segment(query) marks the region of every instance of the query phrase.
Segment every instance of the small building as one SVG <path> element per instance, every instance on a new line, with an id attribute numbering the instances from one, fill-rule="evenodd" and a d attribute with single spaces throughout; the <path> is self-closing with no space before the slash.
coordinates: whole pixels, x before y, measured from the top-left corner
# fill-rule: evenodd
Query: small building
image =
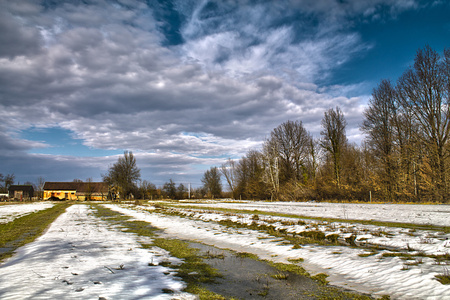
<path id="1" fill-rule="evenodd" d="M 9 198 L 12 199 L 18 200 L 20 201 L 29 200 L 31 201 L 34 195 L 34 189 L 32 185 L 11 185 L 8 190 L 9 194 Z"/>
<path id="2" fill-rule="evenodd" d="M 103 182 L 45 182 L 44 187 L 44 200 L 106 200 L 108 193 L 108 185 Z"/>

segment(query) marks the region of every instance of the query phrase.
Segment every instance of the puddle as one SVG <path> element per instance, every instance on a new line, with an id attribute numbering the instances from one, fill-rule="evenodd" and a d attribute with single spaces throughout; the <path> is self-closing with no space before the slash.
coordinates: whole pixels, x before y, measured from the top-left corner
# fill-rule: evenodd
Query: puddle
<path id="1" fill-rule="evenodd" d="M 223 276 L 223 278 L 218 278 L 215 283 L 205 285 L 209 290 L 227 297 L 232 297 L 240 299 L 317 299 L 319 295 L 323 295 L 324 286 L 322 286 L 310 278 L 287 272 L 280 271 L 266 263 L 246 257 L 238 256 L 233 252 L 198 243 L 190 243 L 190 247 L 199 249 L 205 257 L 204 261 L 219 271 Z"/>

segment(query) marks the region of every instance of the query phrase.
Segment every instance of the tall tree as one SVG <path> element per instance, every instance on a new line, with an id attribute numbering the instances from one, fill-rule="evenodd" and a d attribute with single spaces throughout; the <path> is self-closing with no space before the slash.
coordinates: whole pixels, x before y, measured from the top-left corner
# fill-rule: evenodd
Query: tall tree
<path id="1" fill-rule="evenodd" d="M 38 197 L 39 199 L 43 199 L 43 188 L 45 183 L 45 179 L 42 177 L 38 177 L 37 180 L 36 184 Z"/>
<path id="2" fill-rule="evenodd" d="M 346 134 L 345 130 L 347 123 L 341 110 L 338 106 L 336 110 L 330 109 L 324 113 L 324 117 L 321 122 L 322 128 L 321 134 L 322 138 L 320 142 L 321 147 L 331 156 L 334 168 L 334 174 L 336 182 L 338 188 L 340 188 L 341 182 L 341 156 L 344 148 L 347 142 Z"/>
<path id="3" fill-rule="evenodd" d="M 278 149 L 278 153 L 280 172 L 280 183 L 284 183 L 290 180 L 301 181 L 305 172 L 305 163 L 309 153 L 310 141 L 311 137 L 304 127 L 301 121 L 287 121 L 275 128 L 271 133 L 269 142 L 273 145 L 274 149 Z"/>
<path id="4" fill-rule="evenodd" d="M 430 155 L 431 169 L 433 173 L 433 181 L 436 188 L 435 199 L 441 201 L 449 201 L 449 191 L 447 175 L 447 170 L 449 151 L 448 143 L 450 131 L 450 49 L 446 49 L 442 58 L 432 47 L 427 46 L 417 51 L 413 67 L 406 70 L 399 80 L 398 84 L 401 95 L 400 100 L 403 107 L 412 113 L 413 117 L 420 127 L 418 134 L 418 138 L 422 140 Z"/>
<path id="5" fill-rule="evenodd" d="M 166 196 L 170 199 L 176 199 L 176 186 L 175 181 L 174 183 L 172 179 L 170 179 L 168 183 L 167 181 L 163 186 L 163 190 L 166 194 Z"/>
<path id="6" fill-rule="evenodd" d="M 262 199 L 266 198 L 266 190 L 264 180 L 264 170 L 262 154 L 258 151 L 254 150 L 250 150 L 240 161 L 238 167 L 238 182 L 237 186 L 239 196 L 248 199 Z"/>
<path id="7" fill-rule="evenodd" d="M 237 178 L 238 174 L 237 169 L 237 163 L 233 160 L 228 158 L 227 162 L 223 163 L 221 166 L 220 171 L 225 178 L 233 197 L 233 199 L 236 199 L 238 195 L 237 194 Z"/>
<path id="8" fill-rule="evenodd" d="M 266 184 L 269 188 L 271 196 L 271 200 L 278 199 L 280 190 L 280 178 L 279 158 L 277 144 L 272 140 L 266 140 L 263 145 L 263 149 L 262 154 L 264 166 L 264 180 Z"/>
<path id="9" fill-rule="evenodd" d="M 177 188 L 176 191 L 176 199 L 180 199 L 187 198 L 188 189 L 184 184 L 180 183 Z"/>
<path id="10" fill-rule="evenodd" d="M 215 197 L 220 197 L 222 193 L 221 175 L 217 167 L 211 167 L 210 170 L 205 171 L 203 178 L 201 180 L 204 185 L 204 187 L 207 191 L 209 195 L 210 196 L 214 198 Z"/>
<path id="11" fill-rule="evenodd" d="M 5 192 L 6 191 L 8 191 L 10 186 L 14 184 L 15 176 L 14 174 L 10 174 L 6 175 L 3 179 Z"/>
<path id="12" fill-rule="evenodd" d="M 86 200 L 91 200 L 92 196 L 92 195 L 94 192 L 94 187 L 92 178 L 87 178 L 86 181 L 85 199 Z"/>
<path id="13" fill-rule="evenodd" d="M 2 173 L 0 173 L 0 191 L 2 192 L 6 192 L 3 182 L 4 182 L 4 177 Z"/>
<path id="14" fill-rule="evenodd" d="M 398 124 L 397 117 L 397 99 L 395 89 L 388 80 L 383 80 L 373 92 L 372 97 L 369 101 L 368 107 L 364 112 L 364 120 L 361 129 L 366 133 L 369 145 L 375 157 L 378 161 L 380 166 L 378 176 L 380 184 L 383 190 L 386 200 L 391 201 L 394 199 L 394 194 L 397 183 L 397 170 L 398 152 L 396 148 L 397 143 L 396 124 Z"/>
<path id="15" fill-rule="evenodd" d="M 133 189 L 136 189 L 136 184 L 140 177 L 140 170 L 137 166 L 136 160 L 132 152 L 125 151 L 123 157 L 119 157 L 117 162 L 109 168 L 108 174 L 103 175 L 103 180 L 111 186 L 115 187 L 119 192 L 120 198 L 124 199 L 130 194 Z"/>

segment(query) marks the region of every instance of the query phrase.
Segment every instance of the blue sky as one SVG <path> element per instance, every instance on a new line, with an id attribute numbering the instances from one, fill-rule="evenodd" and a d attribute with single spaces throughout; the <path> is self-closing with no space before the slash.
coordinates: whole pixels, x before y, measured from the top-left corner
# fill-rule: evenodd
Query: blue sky
<path id="1" fill-rule="evenodd" d="M 383 79 L 395 81 L 413 62 L 416 51 L 428 44 L 440 53 L 450 45 L 450 6 L 449 1 L 383 0 L 202 1 L 189 0 L 159 1 L 122 0 L 54 1 L 0 1 L 0 136 L 0 174 L 15 174 L 16 182 L 36 181 L 39 176 L 50 182 L 92 178 L 98 180 L 126 149 L 135 153 L 143 178 L 160 186 L 172 178 L 177 183 L 191 183 L 194 187 L 200 185 L 203 172 L 211 166 L 220 166 L 228 157 L 238 159 L 251 149 L 258 149 L 271 130 L 287 120 L 301 120 L 314 137 L 319 137 L 321 119 L 325 110 L 339 105 L 348 121 L 347 134 L 350 141 L 359 144 L 364 138 L 359 129 L 367 102 L 374 87 Z"/>

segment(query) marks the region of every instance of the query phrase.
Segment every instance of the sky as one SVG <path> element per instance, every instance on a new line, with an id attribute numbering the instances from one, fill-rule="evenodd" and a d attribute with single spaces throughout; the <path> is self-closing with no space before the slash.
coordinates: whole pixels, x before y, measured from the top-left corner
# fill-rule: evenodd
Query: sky
<path id="1" fill-rule="evenodd" d="M 359 128 L 372 91 L 382 79 L 396 80 L 413 62 L 417 50 L 428 45 L 440 53 L 450 45 L 450 1 L 392 0 L 355 0 L 227 1 L 166 0 L 152 1 L 126 0 L 15 1 L 0 0 L 0 174 L 14 174 L 16 183 L 35 182 L 41 177 L 48 181 L 71 181 L 75 179 L 101 181 L 103 176 L 125 151 L 132 151 L 141 170 L 141 178 L 159 186 L 170 180 L 199 188 L 204 171 L 213 166 L 219 166 L 229 158 L 238 159 L 250 150 L 258 150 L 274 128 L 289 120 L 300 120 L 313 137 L 320 138 L 320 122 L 326 110 L 339 106 L 347 121 L 347 137 L 350 142 L 360 144 L 364 137 Z"/>

